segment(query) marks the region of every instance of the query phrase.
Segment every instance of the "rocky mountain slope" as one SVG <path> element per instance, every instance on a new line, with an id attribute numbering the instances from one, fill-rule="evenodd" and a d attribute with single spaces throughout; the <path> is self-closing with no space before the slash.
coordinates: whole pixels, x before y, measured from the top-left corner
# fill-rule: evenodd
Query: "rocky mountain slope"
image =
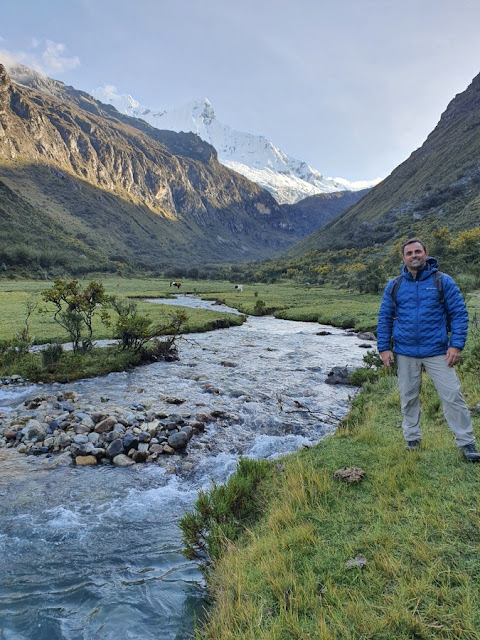
<path id="1" fill-rule="evenodd" d="M 361 201 L 296 245 L 289 251 L 289 255 L 299 255 L 314 250 L 339 249 L 349 247 L 364 247 L 410 234 L 419 228 L 447 227 L 454 231 L 468 229 L 480 225 L 480 75 L 477 75 L 467 89 L 452 100 L 435 128 L 422 146 L 418 149 L 388 177 L 368 193 Z"/>
<path id="2" fill-rule="evenodd" d="M 332 193 L 340 191 L 356 191 L 372 187 L 381 180 L 351 182 L 342 178 L 327 178 L 303 161 L 291 157 L 264 136 L 255 135 L 239 131 L 219 121 L 208 98 L 194 100 L 180 107 L 171 109 L 158 109 L 142 106 L 129 94 L 119 95 L 110 87 L 95 89 L 93 96 L 102 102 L 113 106 L 121 113 L 144 120 L 156 128 L 177 131 L 194 132 L 216 149 L 221 163 L 251 180 L 271 192 L 278 203 L 285 204 L 293 204 L 309 196 L 322 193 Z"/>
<path id="3" fill-rule="evenodd" d="M 285 214 L 269 193 L 219 163 L 215 149 L 194 134 L 160 131 L 141 121 L 123 116 L 114 109 L 98 103 L 89 95 L 42 76 L 25 73 L 24 84 L 12 82 L 5 68 L 0 65 L 0 246 L 11 256 L 12 245 L 24 244 L 40 253 L 56 254 L 51 260 L 59 260 L 58 253 L 79 265 L 105 267 L 110 262 L 160 267 L 165 265 L 233 261 L 265 257 L 284 249 L 298 238 Z M 16 78 L 22 82 L 21 70 Z M 48 255 L 41 259 L 49 263 Z"/>

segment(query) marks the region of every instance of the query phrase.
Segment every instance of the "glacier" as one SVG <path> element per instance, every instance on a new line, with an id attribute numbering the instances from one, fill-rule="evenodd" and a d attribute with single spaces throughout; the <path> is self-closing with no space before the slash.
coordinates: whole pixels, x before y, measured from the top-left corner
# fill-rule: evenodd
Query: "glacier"
<path id="1" fill-rule="evenodd" d="M 292 204 L 315 194 L 342 191 L 354 191 L 372 187 L 380 182 L 381 178 L 351 182 L 343 178 L 326 178 L 318 171 L 303 161 L 292 158 L 265 137 L 235 130 L 217 119 L 213 107 L 208 99 L 194 99 L 179 107 L 166 109 L 157 109 L 143 106 L 129 94 L 119 94 L 113 85 L 107 85 L 95 89 L 91 92 L 94 98 L 106 104 L 112 105 L 120 112 L 129 116 L 142 119 L 158 129 L 196 133 L 201 138 L 213 146 L 217 151 L 219 160 L 222 164 L 253 181 L 269 191 L 279 204 Z"/>

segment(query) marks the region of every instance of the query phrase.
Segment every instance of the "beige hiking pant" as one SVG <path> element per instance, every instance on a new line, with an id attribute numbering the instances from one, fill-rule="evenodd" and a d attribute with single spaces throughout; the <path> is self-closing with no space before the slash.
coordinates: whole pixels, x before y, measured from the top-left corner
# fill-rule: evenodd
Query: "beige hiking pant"
<path id="1" fill-rule="evenodd" d="M 422 432 L 420 428 L 421 410 L 419 398 L 422 378 L 422 365 L 431 378 L 441 400 L 445 418 L 454 435 L 457 446 L 461 447 L 475 442 L 470 414 L 461 392 L 460 382 L 453 367 L 448 367 L 444 355 L 422 358 L 416 358 L 397 354 L 398 386 L 401 399 L 401 409 L 403 418 L 402 427 L 404 436 L 406 441 L 418 440 L 422 438 Z"/>

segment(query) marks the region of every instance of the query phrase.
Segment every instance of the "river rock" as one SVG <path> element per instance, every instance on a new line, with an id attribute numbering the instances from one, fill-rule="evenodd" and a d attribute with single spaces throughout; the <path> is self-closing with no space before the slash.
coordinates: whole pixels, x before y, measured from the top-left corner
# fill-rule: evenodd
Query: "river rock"
<path id="1" fill-rule="evenodd" d="M 150 421 L 143 425 L 144 428 L 146 432 L 147 432 L 151 435 L 155 433 L 159 427 L 160 425 L 161 427 L 160 422 L 158 419 L 153 419 L 155 420 Z"/>
<path id="2" fill-rule="evenodd" d="M 350 375 L 347 367 L 333 367 L 331 371 L 328 374 L 325 383 L 334 385 L 335 384 L 339 384 L 348 385 L 350 382 Z"/>
<path id="3" fill-rule="evenodd" d="M 86 434 L 90 433 L 91 429 L 83 424 L 77 424 L 74 426 L 74 430 L 76 434 Z"/>
<path id="4" fill-rule="evenodd" d="M 179 431 L 181 432 L 174 433 L 168 437 L 168 445 L 175 450 L 180 450 L 185 448 L 188 443 L 189 439 L 188 434 L 183 431 Z"/>
<path id="5" fill-rule="evenodd" d="M 376 341 L 376 335 L 370 332 L 359 332 L 357 335 L 359 339 L 365 340 Z"/>
<path id="6" fill-rule="evenodd" d="M 28 421 L 23 431 L 24 435 L 26 439 L 31 441 L 36 442 L 42 441 L 45 437 L 47 433 L 46 428 L 36 420 L 33 419 Z"/>
<path id="7" fill-rule="evenodd" d="M 133 452 L 132 459 L 135 463 L 141 463 L 146 462 L 147 459 L 149 455 L 148 451 L 142 451 L 138 450 Z"/>
<path id="8" fill-rule="evenodd" d="M 111 431 L 116 423 L 116 421 L 113 417 L 109 417 L 97 423 L 94 428 L 94 431 L 98 433 L 105 433 Z"/>
<path id="9" fill-rule="evenodd" d="M 110 432 L 102 434 L 101 435 L 102 441 L 106 443 L 110 443 L 122 436 L 114 431 L 110 431 Z"/>
<path id="10" fill-rule="evenodd" d="M 170 455 L 175 453 L 175 449 L 168 444 L 164 444 L 163 447 L 163 453 L 168 454 Z"/>
<path id="11" fill-rule="evenodd" d="M 123 441 L 119 438 L 114 439 L 109 445 L 106 450 L 108 457 L 113 458 L 118 455 L 123 454 L 124 450 L 124 448 Z"/>
<path id="12" fill-rule="evenodd" d="M 123 445 L 125 449 L 125 450 L 136 449 L 138 446 L 138 442 L 139 444 L 138 438 L 132 433 L 126 433 L 123 438 Z"/>
<path id="13" fill-rule="evenodd" d="M 93 412 L 90 416 L 93 422 L 96 424 L 106 419 L 107 417 L 105 413 L 99 412 Z"/>
<path id="14" fill-rule="evenodd" d="M 227 412 L 220 410 L 215 410 L 211 412 L 211 414 L 212 418 L 217 419 L 227 419 L 229 418 L 229 414 Z"/>
<path id="15" fill-rule="evenodd" d="M 187 425 L 181 428 L 181 433 L 186 433 L 189 440 L 192 438 L 193 434 L 193 428 L 191 425 Z"/>
<path id="16" fill-rule="evenodd" d="M 70 446 L 70 450 L 73 457 L 82 456 L 87 456 L 93 454 L 94 445 L 89 442 L 85 443 L 80 443 L 82 444 L 72 443 Z"/>
<path id="17" fill-rule="evenodd" d="M 75 458 L 75 462 L 77 466 L 86 466 L 97 465 L 97 458 L 93 455 L 87 455 L 85 456 L 78 456 Z"/>
<path id="18" fill-rule="evenodd" d="M 117 466 L 124 467 L 134 465 L 135 463 L 133 460 L 124 454 L 117 454 L 113 459 L 113 463 Z"/>
<path id="19" fill-rule="evenodd" d="M 74 436 L 73 440 L 75 443 L 82 444 L 89 442 L 88 436 L 87 436 L 84 434 L 78 434 Z"/>
<path id="20" fill-rule="evenodd" d="M 69 435 L 62 431 L 63 432 L 60 432 L 58 436 L 55 436 L 54 445 L 60 448 L 64 448 L 69 445 L 72 441 L 71 437 Z"/>
<path id="21" fill-rule="evenodd" d="M 151 445 L 150 444 L 149 451 L 152 454 L 161 454 L 163 451 L 163 447 L 160 443 L 156 443 Z"/>
<path id="22" fill-rule="evenodd" d="M 101 435 L 97 433 L 93 431 L 94 432 L 92 432 L 88 434 L 88 441 L 93 443 L 94 445 L 98 443 L 100 439 Z"/>

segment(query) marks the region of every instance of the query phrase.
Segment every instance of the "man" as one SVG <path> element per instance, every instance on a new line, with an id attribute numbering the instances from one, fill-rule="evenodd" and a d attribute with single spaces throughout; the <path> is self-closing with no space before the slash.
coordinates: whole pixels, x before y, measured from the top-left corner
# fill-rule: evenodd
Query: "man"
<path id="1" fill-rule="evenodd" d="M 445 418 L 454 435 L 457 446 L 461 449 L 466 460 L 474 462 L 480 462 L 480 454 L 476 450 L 471 418 L 461 392 L 460 383 L 454 369 L 459 360 L 467 337 L 468 315 L 461 292 L 452 278 L 444 273 L 436 276 L 438 261 L 430 257 L 423 242 L 417 239 L 410 239 L 402 247 L 403 266 L 401 277 L 390 281 L 385 288 L 380 308 L 377 332 L 377 344 L 382 361 L 387 368 L 391 367 L 395 355 L 397 360 L 398 386 L 401 399 L 402 427 L 407 449 L 418 451 L 422 436 L 420 425 L 421 412 L 419 397 L 421 385 L 422 365 L 430 376 L 441 399 Z M 393 337 L 393 353 L 390 345 Z"/>

